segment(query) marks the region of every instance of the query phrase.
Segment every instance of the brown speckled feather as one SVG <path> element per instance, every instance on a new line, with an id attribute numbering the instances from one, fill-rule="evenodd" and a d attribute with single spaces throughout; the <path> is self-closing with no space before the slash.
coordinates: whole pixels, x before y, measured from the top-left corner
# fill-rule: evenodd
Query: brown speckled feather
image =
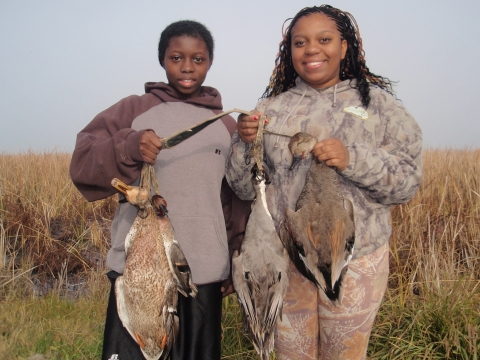
<path id="1" fill-rule="evenodd" d="M 119 316 L 123 324 L 138 344 L 147 360 L 166 359 L 178 333 L 178 319 L 176 313 L 178 298 L 177 288 L 181 288 L 181 292 L 195 296 L 197 290 L 191 281 L 191 274 L 185 258 L 174 237 L 174 232 L 167 215 L 166 204 L 162 197 L 157 194 L 150 198 L 150 179 L 155 184 L 153 168 L 146 164 L 142 170 L 141 187 L 127 186 L 117 179 L 112 180 L 112 185 L 124 193 L 128 201 L 139 209 L 139 213 L 133 223 L 125 241 L 126 262 L 123 275 L 117 278 L 115 286 Z M 183 273 L 183 281 L 178 279 L 178 265 Z"/>

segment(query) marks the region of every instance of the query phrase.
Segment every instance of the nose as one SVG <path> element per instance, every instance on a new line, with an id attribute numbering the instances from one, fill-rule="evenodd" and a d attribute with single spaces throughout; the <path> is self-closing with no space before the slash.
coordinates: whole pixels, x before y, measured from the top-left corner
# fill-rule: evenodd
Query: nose
<path id="1" fill-rule="evenodd" d="M 182 63 L 181 71 L 184 73 L 189 73 L 193 72 L 193 64 L 192 60 L 188 59 L 184 59 L 186 60 Z"/>
<path id="2" fill-rule="evenodd" d="M 308 42 L 305 49 L 305 53 L 309 55 L 312 54 L 316 54 L 320 52 L 320 47 L 318 43 L 316 42 Z"/>

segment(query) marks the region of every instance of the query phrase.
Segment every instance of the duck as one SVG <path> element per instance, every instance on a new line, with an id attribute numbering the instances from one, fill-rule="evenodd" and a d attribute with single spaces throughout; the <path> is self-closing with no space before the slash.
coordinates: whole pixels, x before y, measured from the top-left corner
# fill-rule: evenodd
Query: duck
<path id="1" fill-rule="evenodd" d="M 262 154 L 254 144 L 252 150 L 257 160 L 251 169 L 252 183 L 256 195 L 246 227 L 244 239 L 241 246 L 240 251 L 235 251 L 232 257 L 232 278 L 242 313 L 244 331 L 249 334 L 256 350 L 262 360 L 268 360 L 271 352 L 273 351 L 276 334 L 277 321 L 281 316 L 283 304 L 289 281 L 289 256 L 278 235 L 271 215 L 268 209 L 265 190 L 268 183 L 268 175 L 258 159 Z"/>
<path id="2" fill-rule="evenodd" d="M 342 285 L 354 250 L 355 233 L 353 205 L 351 201 L 343 197 L 340 187 L 339 176 L 334 168 L 330 167 L 314 158 L 306 176 L 305 184 L 296 203 L 295 211 L 287 207 L 285 213 L 285 218 L 280 224 L 280 237 L 292 261 L 298 270 L 320 290 L 324 292 L 333 305 L 340 305 L 344 292 Z M 318 140 L 310 134 L 299 132 L 290 139 L 288 146 L 293 158 L 290 171 L 304 158 L 313 157 L 311 151 Z"/>
<path id="3" fill-rule="evenodd" d="M 115 178 L 110 184 L 124 195 L 128 202 L 138 209 L 137 215 L 125 240 L 126 262 L 124 272 L 115 282 L 115 292 L 119 317 L 123 325 L 138 344 L 144 356 L 148 360 L 166 359 L 178 334 L 179 322 L 177 314 L 178 292 L 194 297 L 198 291 L 192 281 L 190 270 L 184 255 L 175 239 L 174 232 L 167 214 L 166 200 L 156 191 L 151 197 L 150 182 L 156 183 L 155 173 L 152 166 L 144 163 L 139 186 L 130 186 Z"/>

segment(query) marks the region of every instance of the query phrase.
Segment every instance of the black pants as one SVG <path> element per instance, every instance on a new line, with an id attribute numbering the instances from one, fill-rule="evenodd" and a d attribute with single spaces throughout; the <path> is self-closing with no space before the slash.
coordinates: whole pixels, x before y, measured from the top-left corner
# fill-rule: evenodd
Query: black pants
<path id="1" fill-rule="evenodd" d="M 221 356 L 221 316 L 222 306 L 221 283 L 215 283 L 198 286 L 197 298 L 185 297 L 179 293 L 177 311 L 180 323 L 179 333 L 170 355 L 170 360 L 219 360 Z M 114 287 L 115 280 L 119 274 L 112 271 L 107 274 L 111 282 L 111 286 L 105 327 L 102 360 L 145 360 L 139 346 L 124 327 L 118 315 Z"/>

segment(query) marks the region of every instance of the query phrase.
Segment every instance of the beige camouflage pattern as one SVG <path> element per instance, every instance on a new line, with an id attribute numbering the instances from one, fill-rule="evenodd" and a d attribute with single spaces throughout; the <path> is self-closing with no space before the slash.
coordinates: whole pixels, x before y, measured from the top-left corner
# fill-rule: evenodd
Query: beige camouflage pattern
<path id="1" fill-rule="evenodd" d="M 422 144 L 422 133 L 416 121 L 400 103 L 382 89 L 372 87 L 370 93 L 371 101 L 367 110 L 361 104 L 358 90 L 351 88 L 349 79 L 330 88 L 317 90 L 310 87 L 297 77 L 296 86 L 275 97 L 260 101 L 256 109 L 270 116 L 270 121 L 264 129 L 291 136 L 300 131 L 314 135 L 320 140 L 330 137 L 336 137 L 346 145 L 350 156 L 350 164 L 339 176 L 343 196 L 354 203 L 355 230 L 356 234 L 354 258 L 368 254 L 387 242 L 391 234 L 390 205 L 407 202 L 414 195 L 420 184 L 422 173 L 421 148 Z M 271 182 L 267 189 L 267 203 L 277 229 L 287 207 L 294 210 L 312 159 L 306 158 L 292 171 L 288 170 L 293 159 L 287 146 L 290 138 L 271 134 L 264 134 L 264 160 Z M 227 179 L 231 187 L 241 199 L 253 199 L 255 194 L 251 182 L 250 169 L 254 162 L 247 157 L 251 146 L 242 142 L 236 132 L 233 137 L 226 172 Z M 357 106 L 367 111 L 369 117 L 365 120 L 343 109 Z"/>
<path id="2" fill-rule="evenodd" d="M 319 90 L 313 89 L 297 77 L 296 86 L 275 97 L 260 101 L 256 109 L 271 116 L 266 130 L 291 136 L 300 131 L 316 136 L 320 140 L 331 137 L 339 138 L 346 146 L 349 152 L 350 160 L 348 167 L 338 175 L 343 196 L 354 204 L 355 236 L 355 248 L 344 285 L 345 289 L 341 307 L 333 308 L 325 295 L 321 293 L 291 265 L 290 282 L 285 301 L 282 321 L 278 329 L 276 344 L 278 359 L 318 359 L 320 347 L 323 359 L 364 359 L 372 325 L 385 291 L 388 275 L 388 240 L 391 234 L 390 209 L 392 205 L 406 202 L 413 197 L 420 185 L 422 174 L 422 133 L 414 118 L 396 99 L 381 89 L 372 87 L 370 92 L 371 100 L 368 110 L 362 106 L 358 90 L 351 88 L 349 80 L 341 82 L 334 87 Z M 277 230 L 287 207 L 294 210 L 312 160 L 304 159 L 293 171 L 289 170 L 292 158 L 287 146 L 290 138 L 269 134 L 264 134 L 264 160 L 271 182 L 267 189 L 267 203 Z M 253 162 L 248 156 L 250 145 L 246 145 L 235 132 L 226 169 L 227 181 L 241 199 L 254 199 L 250 173 Z"/>
<path id="3" fill-rule="evenodd" d="M 344 283 L 345 291 L 341 307 L 334 307 L 323 292 L 317 290 L 315 286 L 298 272 L 292 263 L 289 287 L 284 303 L 282 322 L 278 323 L 278 337 L 275 341 L 277 360 L 291 360 L 324 359 L 350 360 L 365 359 L 369 338 L 375 317 L 378 311 L 386 289 L 388 277 L 389 252 L 388 242 L 372 253 L 354 260 L 349 265 L 349 269 Z"/>

